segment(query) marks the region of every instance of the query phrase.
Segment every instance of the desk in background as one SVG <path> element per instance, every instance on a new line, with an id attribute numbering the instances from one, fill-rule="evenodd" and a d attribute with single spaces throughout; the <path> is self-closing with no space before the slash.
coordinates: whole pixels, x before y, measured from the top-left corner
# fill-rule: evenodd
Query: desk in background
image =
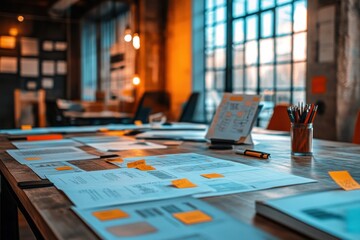
<path id="1" fill-rule="evenodd" d="M 274 136 L 258 134 L 254 134 L 254 140 L 259 143 L 255 147 L 255 149 L 271 153 L 271 159 L 266 160 L 237 155 L 231 150 L 209 150 L 205 143 L 191 142 L 186 142 L 181 145 L 159 150 L 135 150 L 118 152 L 123 158 L 128 157 L 193 152 L 212 156 L 255 166 L 293 174 L 317 180 L 317 183 L 298 185 L 230 195 L 208 198 L 204 198 L 203 200 L 244 222 L 251 224 L 277 237 L 284 239 L 304 239 L 304 236 L 270 220 L 255 214 L 255 201 L 287 196 L 310 191 L 322 191 L 328 189 L 338 188 L 329 177 L 327 172 L 333 170 L 349 170 L 356 180 L 360 181 L 360 166 L 358 157 L 360 153 L 360 145 L 319 140 L 314 139 L 314 157 L 291 157 L 290 152 L 290 140 L 288 136 Z M 1 144 L 0 163 L 2 192 L 1 197 L 1 239 L 17 239 L 17 206 L 23 212 L 34 232 L 38 238 L 53 239 L 68 239 L 72 238 L 85 239 L 95 239 L 99 238 L 70 210 L 72 203 L 58 190 L 54 187 L 31 189 L 23 190 L 17 187 L 17 183 L 21 181 L 39 180 L 36 174 L 31 171 L 25 166 L 21 165 L 4 152 L 5 149 L 15 148 L 3 136 L 0 140 Z M 101 160 L 71 162 L 86 171 L 117 168 L 103 159 Z M 81 147 L 85 150 L 93 150 L 89 147 Z M 162 141 L 153 141 L 159 143 Z"/>
<path id="2" fill-rule="evenodd" d="M 132 119 L 132 114 L 126 113 L 108 111 L 94 112 L 81 112 L 71 111 L 67 111 L 63 113 L 65 117 L 69 119 L 69 121 L 74 123 L 74 125 L 100 125 L 114 123 L 130 123 Z"/>

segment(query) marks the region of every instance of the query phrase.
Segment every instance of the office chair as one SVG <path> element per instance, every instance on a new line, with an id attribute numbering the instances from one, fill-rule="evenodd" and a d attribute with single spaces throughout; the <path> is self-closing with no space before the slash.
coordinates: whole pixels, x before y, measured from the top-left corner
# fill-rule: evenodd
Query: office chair
<path id="1" fill-rule="evenodd" d="M 140 100 L 133 119 L 132 120 L 133 123 L 138 120 L 142 121 L 142 123 L 148 123 L 150 119 L 148 119 L 150 114 L 155 113 L 161 112 L 165 114 L 169 111 L 170 107 L 170 98 L 168 93 L 163 91 L 152 91 L 148 92 L 145 92 L 142 96 Z"/>
<path id="2" fill-rule="evenodd" d="M 290 130 L 291 125 L 289 117 L 287 112 L 287 108 L 290 106 L 287 104 L 279 104 L 274 107 L 274 110 L 267 127 L 268 130 L 287 131 L 288 133 Z"/>
<path id="3" fill-rule="evenodd" d="M 354 131 L 353 140 L 352 142 L 356 144 L 360 144 L 360 110 L 357 115 L 356 124 L 355 122 L 355 127 Z"/>
<path id="4" fill-rule="evenodd" d="M 179 122 L 193 122 L 195 112 L 197 104 L 200 94 L 199 92 L 193 92 L 189 97 L 183 108 L 182 112 L 178 121 Z"/>
<path id="5" fill-rule="evenodd" d="M 47 126 L 63 126 L 70 125 L 70 123 L 68 119 L 63 115 L 63 110 L 59 108 L 56 100 L 46 100 L 46 114 Z"/>

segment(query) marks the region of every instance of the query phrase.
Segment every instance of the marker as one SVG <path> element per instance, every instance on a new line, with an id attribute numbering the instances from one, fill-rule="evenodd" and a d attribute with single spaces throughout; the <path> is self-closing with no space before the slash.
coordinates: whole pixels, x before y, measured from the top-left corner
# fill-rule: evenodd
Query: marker
<path id="1" fill-rule="evenodd" d="M 243 155 L 255 157 L 259 158 L 268 159 L 270 156 L 270 154 L 268 153 L 252 150 L 246 149 L 237 149 L 239 150 L 235 150 L 235 153 Z"/>

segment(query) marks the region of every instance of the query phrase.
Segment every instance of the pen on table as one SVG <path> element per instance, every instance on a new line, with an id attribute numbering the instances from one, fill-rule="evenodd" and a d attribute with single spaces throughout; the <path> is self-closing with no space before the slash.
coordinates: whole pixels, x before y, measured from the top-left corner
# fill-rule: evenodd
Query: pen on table
<path id="1" fill-rule="evenodd" d="M 237 149 L 239 150 L 235 150 L 235 153 L 244 155 L 249 156 L 256 157 L 260 158 L 267 159 L 270 157 L 270 154 L 268 153 L 258 151 L 247 149 Z"/>

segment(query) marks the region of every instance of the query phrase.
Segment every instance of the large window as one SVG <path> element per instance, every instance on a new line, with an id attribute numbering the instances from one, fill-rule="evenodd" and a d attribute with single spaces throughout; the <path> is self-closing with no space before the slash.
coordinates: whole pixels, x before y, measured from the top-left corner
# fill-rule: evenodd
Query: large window
<path id="1" fill-rule="evenodd" d="M 275 104 L 284 102 L 289 103 L 296 103 L 300 101 L 305 101 L 306 48 L 307 22 L 307 1 L 301 0 L 206 0 L 205 9 L 205 89 L 206 96 L 205 107 L 207 120 L 210 120 L 221 96 L 224 91 L 228 92 L 254 94 L 261 94 L 266 108 L 271 108 Z M 260 125 L 265 126 L 267 122 L 266 116 L 260 120 Z"/>

